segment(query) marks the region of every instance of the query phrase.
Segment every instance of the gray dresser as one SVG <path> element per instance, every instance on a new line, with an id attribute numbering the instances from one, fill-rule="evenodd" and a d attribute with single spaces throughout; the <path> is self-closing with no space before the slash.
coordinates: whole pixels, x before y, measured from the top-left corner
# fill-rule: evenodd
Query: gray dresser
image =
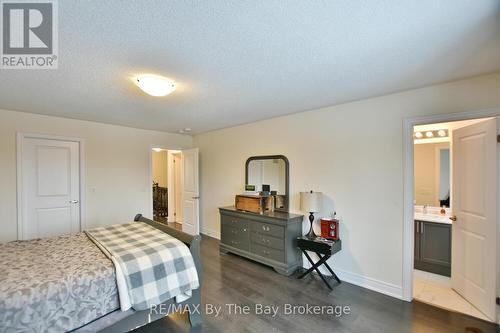
<path id="1" fill-rule="evenodd" d="M 239 211 L 232 207 L 219 208 L 221 220 L 221 234 L 220 251 L 223 253 L 231 252 L 273 267 L 278 273 L 285 275 L 290 275 L 298 268 L 302 268 L 302 256 L 300 251 L 297 247 L 297 237 L 302 236 L 302 225 L 303 215 L 294 214 L 278 211 L 261 214 Z"/>

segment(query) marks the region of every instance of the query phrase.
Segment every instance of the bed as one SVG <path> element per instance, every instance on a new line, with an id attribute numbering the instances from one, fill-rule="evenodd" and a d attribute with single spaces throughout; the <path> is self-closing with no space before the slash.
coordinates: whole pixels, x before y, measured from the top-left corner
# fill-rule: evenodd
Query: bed
<path id="1" fill-rule="evenodd" d="M 118 289 L 116 268 L 109 256 L 85 233 L 24 241 L 11 242 L 0 245 L 0 332 L 64 332 L 68 331 L 83 332 L 127 332 L 163 317 L 179 309 L 187 310 L 192 327 L 201 324 L 202 320 L 200 311 L 202 274 L 200 256 L 200 236 L 192 236 L 170 227 L 147 219 L 138 213 L 133 220 L 145 226 L 153 228 L 178 240 L 187 246 L 198 276 L 199 286 L 189 292 L 190 298 L 183 300 L 178 297 L 166 300 L 150 308 L 137 310 L 133 307 L 124 311 Z"/>

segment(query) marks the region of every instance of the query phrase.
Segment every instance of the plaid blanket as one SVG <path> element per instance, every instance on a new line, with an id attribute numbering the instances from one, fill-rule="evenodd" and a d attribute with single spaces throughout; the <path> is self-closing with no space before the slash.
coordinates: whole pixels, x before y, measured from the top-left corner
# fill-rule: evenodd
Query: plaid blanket
<path id="1" fill-rule="evenodd" d="M 85 232 L 92 241 L 108 255 L 115 265 L 121 309 L 126 310 L 131 307 L 137 310 L 143 310 L 166 301 L 174 297 L 183 297 L 190 295 L 190 291 L 199 287 L 198 276 L 194 262 L 188 247 L 177 239 L 153 227 L 141 222 L 126 223 L 93 229 Z"/>

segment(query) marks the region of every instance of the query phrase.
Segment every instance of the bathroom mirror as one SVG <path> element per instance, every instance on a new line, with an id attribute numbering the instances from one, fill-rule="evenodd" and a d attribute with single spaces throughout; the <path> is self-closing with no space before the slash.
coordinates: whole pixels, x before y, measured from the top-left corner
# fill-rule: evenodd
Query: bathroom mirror
<path id="1" fill-rule="evenodd" d="M 255 186 L 255 191 L 259 192 L 263 190 L 262 185 L 269 185 L 269 189 L 271 193 L 276 192 L 278 205 L 277 203 L 276 209 L 286 211 L 288 210 L 289 194 L 289 163 L 287 158 L 282 155 L 272 155 L 268 156 L 252 156 L 246 160 L 245 184 L 248 185 Z"/>
<path id="2" fill-rule="evenodd" d="M 416 205 L 426 205 L 438 207 L 444 206 L 450 208 L 450 184 L 451 180 L 450 163 L 450 146 L 449 142 L 442 142 L 438 143 L 432 143 L 416 144 L 414 147 L 415 187 L 415 199 Z"/>

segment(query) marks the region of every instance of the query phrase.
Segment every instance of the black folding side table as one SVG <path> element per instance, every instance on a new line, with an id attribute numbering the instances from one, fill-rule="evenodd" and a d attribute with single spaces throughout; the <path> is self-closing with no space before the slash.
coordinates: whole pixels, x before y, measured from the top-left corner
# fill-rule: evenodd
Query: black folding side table
<path id="1" fill-rule="evenodd" d="M 331 285 L 328 282 L 325 277 L 318 268 L 322 265 L 325 265 L 335 280 L 339 283 L 341 283 L 341 281 L 328 264 L 327 261 L 331 256 L 341 250 L 341 240 L 334 241 L 330 240 L 326 240 L 317 238 L 315 239 L 311 239 L 304 236 L 297 238 L 297 246 L 304 254 L 310 263 L 313 266 L 296 278 L 301 279 L 314 270 L 315 270 L 324 282 L 328 287 L 330 289 L 332 289 Z M 307 252 L 308 251 L 315 252 L 320 259 L 315 264 Z"/>

